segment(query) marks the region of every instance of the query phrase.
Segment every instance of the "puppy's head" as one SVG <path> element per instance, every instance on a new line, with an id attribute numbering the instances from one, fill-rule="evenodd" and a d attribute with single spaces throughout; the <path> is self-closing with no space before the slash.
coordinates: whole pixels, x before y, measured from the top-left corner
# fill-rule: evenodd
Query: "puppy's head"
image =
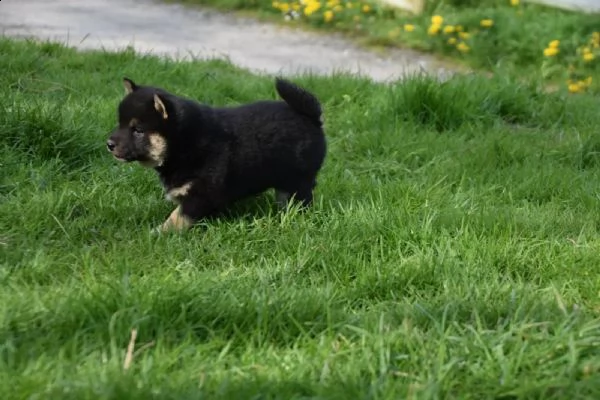
<path id="1" fill-rule="evenodd" d="M 127 93 L 118 106 L 118 127 L 111 133 L 107 143 L 107 149 L 117 159 L 124 162 L 138 161 L 143 165 L 149 167 L 157 167 L 163 164 L 167 155 L 167 134 L 170 116 L 173 110 L 168 94 L 160 89 L 137 85 L 130 79 L 124 78 L 123 83 Z"/>

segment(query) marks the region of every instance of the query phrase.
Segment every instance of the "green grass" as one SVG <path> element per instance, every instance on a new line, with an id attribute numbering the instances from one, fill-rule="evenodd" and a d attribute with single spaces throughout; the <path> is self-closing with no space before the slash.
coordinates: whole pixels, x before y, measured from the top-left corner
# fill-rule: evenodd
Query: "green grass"
<path id="1" fill-rule="evenodd" d="M 154 171 L 115 162 L 103 145 L 116 120 L 116 106 L 123 93 L 122 75 L 216 105 L 231 105 L 275 96 L 272 78 L 251 75 L 222 61 L 176 63 L 131 53 L 80 53 L 52 44 L 38 44 L 0 39 L 0 91 L 0 398 L 5 399 L 401 399 L 591 399 L 600 397 L 600 274 L 599 206 L 600 150 L 598 99 L 588 95 L 544 94 L 538 81 L 524 84 L 507 77 L 459 76 L 443 84 L 423 76 L 387 86 L 343 75 L 329 77 L 299 76 L 293 80 L 315 92 L 324 104 L 329 153 L 319 180 L 314 209 L 306 214 L 274 211 L 271 193 L 239 204 L 231 214 L 205 223 L 188 233 L 154 236 L 148 231 L 166 218 L 173 206 L 166 202 Z M 130 332 L 139 330 L 131 369 L 122 369 Z"/>
<path id="2" fill-rule="evenodd" d="M 596 37 L 596 47 L 591 46 L 594 32 L 600 33 L 597 14 L 585 14 L 526 3 L 512 6 L 509 0 L 426 0 L 423 14 L 417 15 L 384 7 L 373 1 L 342 0 L 316 1 L 321 7 L 306 16 L 301 7 L 298 18 L 284 23 L 284 11 L 300 4 L 298 0 L 252 0 L 168 0 L 182 3 L 216 7 L 223 10 L 234 10 L 248 12 L 263 19 L 280 22 L 289 25 L 309 27 L 325 32 L 335 31 L 342 32 L 369 46 L 407 47 L 423 50 L 480 70 L 495 71 L 500 69 L 525 79 L 542 74 L 550 84 L 559 84 L 566 88 L 568 79 L 576 82 L 592 76 L 593 84 L 588 89 L 600 93 L 600 37 Z M 560 53 L 552 57 L 544 57 L 544 50 L 552 40 L 560 40 Z M 433 36 L 428 33 L 434 15 L 444 17 L 441 31 Z M 459 26 L 470 35 L 467 39 L 456 33 L 442 33 L 445 26 L 455 27 Z M 594 60 L 584 61 L 581 50 L 587 46 L 596 55 Z M 491 19 L 494 25 L 489 28 L 481 27 L 481 21 L 485 19 Z M 409 32 L 404 29 L 406 24 L 412 25 L 415 29 Z M 457 49 L 463 45 L 468 46 L 468 51 L 462 52 Z M 331 21 L 326 20 L 325 13 L 332 13 Z M 364 4 L 369 6 L 368 13 L 363 10 Z"/>

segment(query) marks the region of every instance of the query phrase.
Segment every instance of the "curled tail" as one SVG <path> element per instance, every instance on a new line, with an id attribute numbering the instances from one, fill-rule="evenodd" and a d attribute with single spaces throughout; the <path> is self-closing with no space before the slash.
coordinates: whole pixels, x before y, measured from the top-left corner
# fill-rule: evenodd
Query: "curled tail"
<path id="1" fill-rule="evenodd" d="M 293 110 L 310 118 L 312 122 L 318 126 L 322 126 L 322 111 L 320 103 L 316 97 L 305 89 L 301 88 L 290 82 L 278 77 L 276 80 L 276 89 L 279 95 Z"/>

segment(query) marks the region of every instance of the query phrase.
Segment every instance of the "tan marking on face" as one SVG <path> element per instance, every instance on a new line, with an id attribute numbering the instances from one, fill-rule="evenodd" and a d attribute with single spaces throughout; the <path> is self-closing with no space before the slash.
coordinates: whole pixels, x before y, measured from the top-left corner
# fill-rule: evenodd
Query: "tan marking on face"
<path id="1" fill-rule="evenodd" d="M 129 123 L 129 127 L 132 128 L 138 124 L 139 122 L 136 118 L 132 118 Z"/>
<path id="2" fill-rule="evenodd" d="M 141 161 L 140 164 L 147 167 L 156 167 L 160 166 L 164 163 L 164 159 L 166 155 L 167 145 L 166 141 L 160 134 L 156 133 L 148 133 L 148 139 L 150 143 L 147 156 L 148 156 L 149 160 L 145 161 Z"/>
<path id="3" fill-rule="evenodd" d="M 170 215 L 166 221 L 161 225 L 160 229 L 162 232 L 173 231 L 181 231 L 187 229 L 193 225 L 192 221 L 187 217 L 181 214 L 181 210 L 179 205 Z"/>
<path id="4" fill-rule="evenodd" d="M 154 105 L 156 110 L 162 115 L 163 119 L 168 119 L 168 114 L 165 105 L 157 94 L 155 94 L 154 97 Z"/>
<path id="5" fill-rule="evenodd" d="M 173 188 L 169 190 L 168 191 L 166 195 L 167 200 L 177 202 L 179 198 L 185 197 L 191 188 L 193 183 L 189 182 L 182 185 L 183 186 Z"/>

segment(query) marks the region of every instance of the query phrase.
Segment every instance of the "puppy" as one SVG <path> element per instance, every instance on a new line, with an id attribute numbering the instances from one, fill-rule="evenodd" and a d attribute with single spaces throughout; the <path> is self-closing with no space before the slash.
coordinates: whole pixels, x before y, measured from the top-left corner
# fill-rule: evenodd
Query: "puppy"
<path id="1" fill-rule="evenodd" d="M 326 141 L 322 124 L 322 107 L 314 95 L 290 82 L 280 78 L 275 79 L 276 90 L 283 101 L 259 101 L 241 106 L 216 108 L 201 104 L 191 99 L 181 97 L 156 87 L 137 85 L 131 79 L 123 78 L 126 94 L 118 106 L 118 127 L 111 133 L 106 145 L 116 159 L 125 162 L 138 161 L 141 165 L 153 168 L 157 173 L 169 199 L 178 205 L 158 230 L 163 231 L 187 229 L 202 218 L 222 211 L 234 202 L 246 197 L 257 195 L 271 188 L 275 189 L 277 202 L 282 207 L 294 198 L 305 207 L 311 206 L 317 176 L 326 156 Z"/>

